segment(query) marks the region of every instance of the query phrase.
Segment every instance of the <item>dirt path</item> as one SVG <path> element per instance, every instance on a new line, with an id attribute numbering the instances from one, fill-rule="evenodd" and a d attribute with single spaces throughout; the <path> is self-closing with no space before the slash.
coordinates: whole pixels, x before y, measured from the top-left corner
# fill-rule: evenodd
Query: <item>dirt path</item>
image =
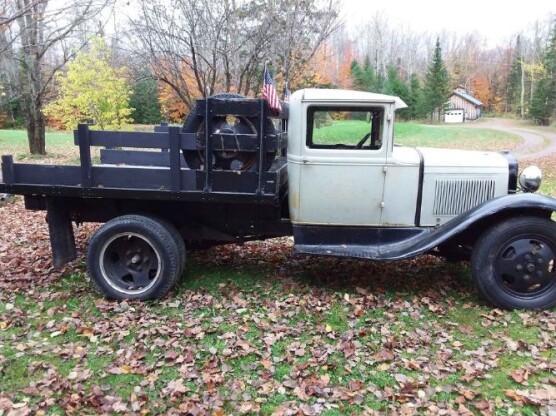
<path id="1" fill-rule="evenodd" d="M 494 118 L 487 118 L 473 124 L 469 124 L 470 127 L 493 129 L 517 135 L 523 139 L 523 143 L 516 149 L 511 152 L 520 160 L 535 159 L 556 154 L 556 133 L 553 129 L 545 127 L 539 127 L 528 125 L 521 121 L 508 119 Z"/>

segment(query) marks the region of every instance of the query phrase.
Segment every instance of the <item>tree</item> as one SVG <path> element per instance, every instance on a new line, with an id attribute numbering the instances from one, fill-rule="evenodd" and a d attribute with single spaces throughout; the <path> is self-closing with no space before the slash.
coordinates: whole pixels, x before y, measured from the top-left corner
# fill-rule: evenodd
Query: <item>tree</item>
<path id="1" fill-rule="evenodd" d="M 552 98 L 550 95 L 550 84 L 548 78 L 543 78 L 538 83 L 529 106 L 529 111 L 532 118 L 541 125 L 549 125 L 553 109 L 551 105 Z"/>
<path id="2" fill-rule="evenodd" d="M 360 65 L 358 61 L 352 61 L 350 73 L 352 79 L 353 87 L 358 90 L 372 92 L 381 92 L 381 82 L 377 78 L 375 68 L 372 66 L 370 58 L 366 55 L 363 66 Z"/>
<path id="3" fill-rule="evenodd" d="M 423 91 L 417 74 L 412 74 L 410 78 L 409 87 L 409 98 L 406 103 L 408 104 L 409 116 L 410 119 L 420 119 L 425 118 L 427 114 L 424 105 Z"/>
<path id="4" fill-rule="evenodd" d="M 139 0 L 140 16 L 132 22 L 130 45 L 142 62 L 150 64 L 153 73 L 163 84 L 167 84 L 188 108 L 192 107 L 196 98 L 208 96 L 218 92 L 233 92 L 249 95 L 257 93 L 262 84 L 262 71 L 267 60 L 275 68 L 279 68 L 281 82 L 292 82 L 301 78 L 303 70 L 316 53 L 319 47 L 336 27 L 338 19 L 337 0 L 254 0 L 247 2 L 238 2 L 226 0 L 177 0 L 169 8 L 164 0 Z"/>
<path id="5" fill-rule="evenodd" d="M 80 26 L 91 20 L 95 20 L 111 0 L 79 0 L 75 1 L 63 0 L 58 1 L 40 0 L 9 0 L 4 2 L 5 6 L 4 15 L 8 17 L 0 22 L 0 30 L 3 34 L 0 47 L 1 61 L 10 68 L 9 77 L 9 88 L 12 94 L 11 98 L 19 101 L 25 120 L 30 152 L 34 154 L 46 154 L 45 131 L 45 117 L 42 111 L 44 107 L 46 98 L 51 92 L 50 88 L 55 75 L 83 45 L 73 37 Z"/>
<path id="6" fill-rule="evenodd" d="M 159 97 L 159 89 L 157 81 L 149 73 L 138 74 L 138 78 L 133 85 L 133 91 L 130 100 L 130 105 L 133 109 L 131 116 L 136 123 L 145 124 L 159 124 L 162 120 L 162 114 L 161 105 Z"/>
<path id="7" fill-rule="evenodd" d="M 307 64 L 315 55 L 323 43 L 339 26 L 339 2 L 335 0 L 274 0 L 272 1 L 262 1 L 262 13 L 269 11 L 271 34 L 269 41 L 270 51 L 268 58 L 276 68 L 280 68 L 284 82 L 288 85 L 302 76 Z"/>
<path id="8" fill-rule="evenodd" d="M 401 98 L 404 102 L 408 103 L 410 96 L 410 91 L 408 87 L 400 77 L 398 73 L 398 68 L 390 65 L 387 69 L 387 76 L 383 91 L 385 93 L 389 95 L 393 95 Z M 410 119 L 410 113 L 408 109 L 401 109 L 395 113 L 403 119 Z"/>
<path id="9" fill-rule="evenodd" d="M 491 89 L 491 83 L 485 74 L 479 74 L 471 80 L 471 89 L 473 96 L 480 100 L 484 104 L 485 108 L 490 108 L 492 98 Z"/>
<path id="10" fill-rule="evenodd" d="M 450 91 L 450 79 L 442 58 L 442 51 L 439 38 L 437 38 L 436 44 L 431 62 L 428 69 L 425 80 L 424 93 L 424 108 L 427 113 L 431 115 L 431 119 L 440 118 L 440 114 L 446 107 L 446 105 Z"/>
<path id="11" fill-rule="evenodd" d="M 556 21 L 553 25 L 551 39 L 545 57 L 545 66 L 546 70 L 545 74 L 545 78 L 547 81 L 548 96 L 549 98 L 548 105 L 552 112 L 551 116 L 556 118 Z"/>
<path id="12" fill-rule="evenodd" d="M 529 109 L 531 116 L 539 123 L 543 125 L 550 125 L 550 118 L 555 115 L 556 109 L 556 23 L 553 28 L 553 33 L 545 54 L 543 69 L 544 69 L 542 78 L 538 82 L 533 94 Z"/>
<path id="13" fill-rule="evenodd" d="M 95 37 L 92 41 L 91 49 L 87 52 L 80 52 L 74 61 L 68 64 L 67 74 L 59 76 L 60 88 L 59 97 L 45 108 L 45 114 L 61 120 L 68 130 L 76 128 L 78 123 L 91 121 L 102 130 L 109 128 L 120 128 L 133 119 L 129 118 L 132 110 L 129 106 L 129 99 L 131 91 L 124 76 L 126 69 L 122 68 L 115 69 L 111 65 L 111 53 L 103 38 Z"/>
<path id="14" fill-rule="evenodd" d="M 508 78 L 507 96 L 508 110 L 524 116 L 524 80 L 525 72 L 523 64 L 523 58 L 521 36 L 518 36 L 517 38 L 513 61 Z"/>

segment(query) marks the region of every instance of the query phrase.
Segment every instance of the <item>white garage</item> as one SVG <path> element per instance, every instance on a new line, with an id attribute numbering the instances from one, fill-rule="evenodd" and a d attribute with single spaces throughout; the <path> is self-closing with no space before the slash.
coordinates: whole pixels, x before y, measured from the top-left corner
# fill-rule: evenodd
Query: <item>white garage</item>
<path id="1" fill-rule="evenodd" d="M 464 121 L 464 110 L 462 109 L 451 109 L 445 112 L 445 122 L 448 123 L 463 123 Z"/>

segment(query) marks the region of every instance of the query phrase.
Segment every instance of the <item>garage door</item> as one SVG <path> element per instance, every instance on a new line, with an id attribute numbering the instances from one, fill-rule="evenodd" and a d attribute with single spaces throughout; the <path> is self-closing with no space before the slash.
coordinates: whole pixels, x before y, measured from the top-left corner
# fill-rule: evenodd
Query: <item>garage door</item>
<path id="1" fill-rule="evenodd" d="M 448 110 L 445 114 L 445 122 L 448 123 L 460 123 L 464 122 L 464 110 Z"/>

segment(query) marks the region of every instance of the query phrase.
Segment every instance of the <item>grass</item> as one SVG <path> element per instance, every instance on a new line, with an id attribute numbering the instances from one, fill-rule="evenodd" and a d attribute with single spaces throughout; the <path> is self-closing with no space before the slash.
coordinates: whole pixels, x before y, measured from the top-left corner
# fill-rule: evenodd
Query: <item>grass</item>
<path id="1" fill-rule="evenodd" d="M 519 146 L 521 139 L 517 136 L 496 130 L 475 128 L 469 128 L 464 126 L 444 125 L 427 125 L 412 123 L 396 123 L 394 130 L 394 139 L 395 143 L 412 147 L 438 147 L 471 150 L 485 150 L 490 151 L 511 150 Z"/>
<path id="2" fill-rule="evenodd" d="M 26 163 L 66 164 L 79 164 L 79 148 L 73 144 L 73 133 L 67 132 L 46 132 L 46 146 L 47 156 L 29 154 L 29 151 L 26 132 L 22 130 L 0 130 L 0 152 L 3 156 L 9 154 L 14 156 L 15 161 Z M 93 148 L 92 153 L 92 157 L 99 157 L 99 152 L 98 148 Z"/>
<path id="3" fill-rule="evenodd" d="M 428 125 L 405 122 L 397 122 L 394 126 L 394 140 L 396 144 L 410 146 L 463 149 L 470 150 L 488 150 L 492 151 L 511 150 L 519 146 L 521 139 L 514 135 L 491 129 L 469 128 L 465 126 L 445 125 Z M 369 131 L 369 124 L 361 121 L 353 120 L 339 120 L 330 125 L 319 128 L 315 132 L 315 140 L 319 143 L 330 143 L 355 144 Z"/>
<path id="4" fill-rule="evenodd" d="M 338 267 L 357 268 L 358 277 L 341 283 L 342 291 L 335 290 L 335 284 L 313 283 L 308 273 L 317 259 L 288 258 L 278 265 L 265 258 L 266 250 L 256 251 L 253 258 L 236 258 L 216 263 L 212 260 L 228 249 L 223 247 L 209 253 L 193 253 L 179 289 L 163 302 L 129 304 L 130 308 L 122 312 L 118 303 L 105 302 L 92 292 L 84 276 L 78 274 L 55 281 L 27 296 L 17 295 L 15 314 L 5 309 L 11 295 L 5 291 L 0 295 L 0 322 L 22 314 L 28 318 L 6 328 L 0 335 L 1 377 L 0 391 L 39 409 L 45 409 L 42 396 L 23 392 L 26 387 L 54 383 L 53 402 L 48 413 L 63 413 L 68 410 L 66 399 L 72 396 L 84 400 L 78 413 L 92 413 L 94 409 L 84 398 L 97 386 L 130 406 L 138 388 L 145 397 L 144 409 L 157 414 L 197 396 L 202 402 L 220 398 L 224 414 L 238 414 L 241 402 L 257 403 L 259 409 L 248 414 L 270 414 L 291 403 L 316 405 L 318 396 L 332 406 L 321 414 L 358 414 L 369 408 L 388 413 L 407 401 L 397 377 L 404 376 L 426 395 L 427 407 L 434 404 L 457 410 L 458 390 L 474 390 L 482 398 L 500 405 L 500 411 L 537 413 L 538 408 L 516 406 L 505 397 L 505 390 L 534 388 L 543 379 L 551 377 L 549 362 L 554 356 L 539 359 L 538 354 L 552 354 L 541 336 L 546 327 L 533 327 L 516 313 L 497 311 L 483 305 L 452 276 L 445 276 L 431 287 L 429 277 L 437 261 L 404 262 L 381 267 L 381 278 L 365 262 L 343 261 Z M 331 395 L 300 397 L 292 388 L 283 386 L 290 380 L 309 386 L 325 377 L 329 380 L 325 386 L 341 396 L 343 391 L 351 392 L 351 381 L 361 381 L 360 402 L 347 393 L 344 399 L 332 399 Z M 507 374 L 520 368 L 537 365 L 544 361 L 545 367 L 532 376 L 529 386 L 516 383 Z M 503 349 L 508 339 L 534 346 L 539 352 L 523 351 L 520 355 Z M 186 396 L 168 394 L 170 384 L 180 379 L 187 390 Z M 285 267 L 287 275 L 298 274 L 300 278 L 274 281 L 267 276 Z M 165 358 L 166 351 L 176 351 L 179 357 L 193 350 L 186 364 Z M 98 340 L 94 342 L 76 332 L 79 327 L 94 328 Z M 385 349 L 393 351 L 393 360 L 375 362 L 374 355 Z M 468 381 L 463 380 L 466 365 L 475 366 L 482 369 Z M 234 296 L 241 296 L 247 303 L 248 314 L 234 307 Z M 71 372 L 78 374 L 89 369 L 91 374 L 80 383 L 68 378 Z M 355 306 L 370 302 L 362 318 L 354 314 Z M 264 340 L 265 336 L 283 334 L 269 349 Z M 192 337 L 186 330 L 203 326 L 204 336 Z M 68 326 L 66 334 L 52 338 L 51 333 L 62 326 Z M 406 362 L 425 362 L 420 370 L 407 368 Z M 390 391 L 397 395 L 387 400 L 380 400 L 375 393 L 386 394 Z M 251 262 L 260 263 L 260 275 L 254 278 Z M 245 351 L 234 343 L 242 339 L 253 348 Z M 313 319 L 295 320 L 305 309 Z M 532 319 L 548 319 L 546 315 L 531 312 Z M 222 274 L 238 276 L 231 282 L 222 280 Z M 445 374 L 435 368 L 452 368 L 453 374 Z M 68 302 L 78 292 L 80 303 Z M 371 296 L 359 294 L 360 287 L 366 288 Z M 182 302 L 177 309 L 168 305 L 177 300 Z M 430 312 L 429 306 L 441 308 L 444 312 Z M 399 276 L 418 275 L 400 282 Z M 394 301 L 388 293 L 399 293 Z M 454 296 L 441 295 L 446 289 Z M 321 351 L 331 351 L 321 359 Z M 53 308 L 60 313 L 45 313 Z"/>

